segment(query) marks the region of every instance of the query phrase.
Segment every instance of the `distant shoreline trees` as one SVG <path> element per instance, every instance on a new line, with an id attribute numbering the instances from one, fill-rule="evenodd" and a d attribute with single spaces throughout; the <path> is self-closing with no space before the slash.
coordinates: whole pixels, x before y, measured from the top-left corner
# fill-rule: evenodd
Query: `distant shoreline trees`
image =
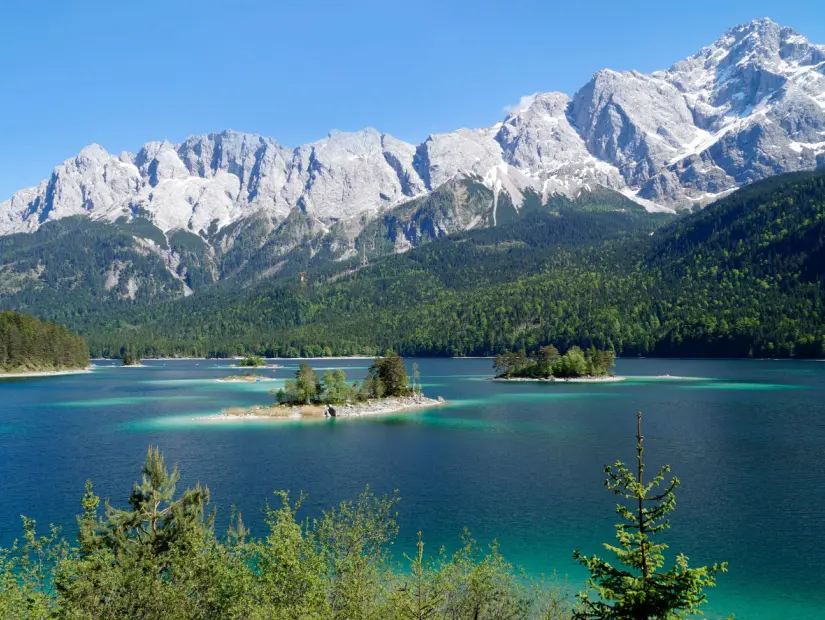
<path id="1" fill-rule="evenodd" d="M 494 367 L 496 378 L 574 378 L 590 376 L 608 376 L 615 363 L 615 354 L 611 351 L 597 349 L 591 346 L 586 351 L 574 345 L 562 356 L 554 345 L 540 347 L 534 354 L 528 356 L 523 350 L 518 352 L 505 352 L 495 357 Z"/>

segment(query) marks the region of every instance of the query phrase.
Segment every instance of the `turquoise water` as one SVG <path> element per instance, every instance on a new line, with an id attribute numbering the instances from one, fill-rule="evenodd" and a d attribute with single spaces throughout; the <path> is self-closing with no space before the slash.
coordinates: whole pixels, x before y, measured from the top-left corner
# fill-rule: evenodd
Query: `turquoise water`
<path id="1" fill-rule="evenodd" d="M 613 541 L 614 500 L 602 486 L 604 463 L 633 459 L 635 411 L 643 410 L 649 470 L 667 461 L 682 483 L 667 542 L 697 564 L 728 560 L 731 569 L 710 594 L 709 618 L 820 618 L 825 604 L 825 492 L 825 363 L 774 361 L 618 360 L 617 372 L 629 380 L 602 384 L 545 384 L 486 382 L 493 368 L 489 360 L 418 359 L 427 394 L 448 399 L 446 407 L 380 418 L 276 423 L 265 421 L 210 422 L 193 419 L 228 407 L 267 403 L 268 393 L 294 372 L 296 362 L 257 373 L 280 380 L 255 383 L 218 383 L 217 378 L 239 373 L 223 361 L 155 361 L 138 370 L 102 365 L 91 374 L 0 381 L 0 545 L 19 535 L 19 514 L 63 525 L 71 532 L 86 478 L 93 478 L 98 493 L 123 506 L 149 445 L 157 445 L 183 469 L 183 484 L 207 483 L 223 527 L 231 505 L 237 505 L 254 528 L 262 528 L 260 509 L 276 488 L 308 492 L 310 513 L 357 494 L 368 484 L 381 493 L 398 489 L 402 495 L 399 550 L 410 549 L 420 528 L 428 544 L 454 546 L 466 525 L 480 541 L 498 539 L 506 556 L 535 575 L 556 573 L 577 589 L 586 576 L 570 557 L 576 546 L 587 554 L 602 553 L 601 543 Z M 364 360 L 312 361 L 316 368 L 346 367 L 352 380 L 365 375 Z"/>

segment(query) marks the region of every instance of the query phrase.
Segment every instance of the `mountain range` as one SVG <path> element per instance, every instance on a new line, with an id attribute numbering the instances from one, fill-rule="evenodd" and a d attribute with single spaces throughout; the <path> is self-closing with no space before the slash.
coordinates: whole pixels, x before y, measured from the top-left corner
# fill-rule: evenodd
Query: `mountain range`
<path id="1" fill-rule="evenodd" d="M 556 92 L 529 95 L 501 121 L 490 127 L 435 134 L 416 146 L 370 128 L 351 133 L 334 131 L 321 140 L 292 149 L 264 136 L 228 131 L 189 138 L 180 143 L 148 142 L 136 153 L 111 154 L 94 144 L 55 168 L 51 176 L 36 187 L 23 189 L 0 205 L 0 234 L 34 231 L 46 222 L 77 214 L 110 221 L 144 215 L 164 233 L 181 228 L 204 238 L 249 216 L 263 214 L 277 224 L 299 209 L 321 231 L 339 222 L 351 222 L 350 229 L 407 201 L 427 194 L 460 176 L 472 176 L 493 192 L 490 221 L 494 223 L 499 196 L 504 196 L 517 210 L 530 192 L 545 200 L 556 193 L 573 197 L 594 185 L 614 189 L 653 210 L 673 210 L 709 202 L 744 184 L 782 172 L 815 168 L 825 163 L 825 46 L 813 44 L 793 30 L 762 19 L 730 29 L 716 42 L 665 70 L 649 74 L 601 70 L 572 97 Z"/>

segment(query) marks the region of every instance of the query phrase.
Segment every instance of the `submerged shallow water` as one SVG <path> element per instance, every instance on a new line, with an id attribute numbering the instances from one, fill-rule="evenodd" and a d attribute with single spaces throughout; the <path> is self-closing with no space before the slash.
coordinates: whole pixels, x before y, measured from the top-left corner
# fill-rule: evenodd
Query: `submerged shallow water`
<path id="1" fill-rule="evenodd" d="M 97 493 L 123 506 L 150 444 L 157 446 L 184 471 L 182 484 L 207 483 L 222 525 L 235 504 L 254 528 L 263 526 L 259 510 L 276 489 L 308 492 L 310 513 L 357 495 L 368 484 L 378 492 L 401 491 L 400 549 L 409 549 L 421 529 L 429 548 L 455 547 L 465 525 L 479 541 L 499 540 L 504 556 L 535 574 L 556 574 L 576 590 L 586 576 L 570 557 L 574 548 L 607 557 L 600 544 L 613 541 L 614 499 L 602 486 L 604 464 L 634 458 L 635 411 L 643 410 L 648 472 L 667 462 L 682 482 L 667 542 L 698 565 L 727 559 L 731 569 L 709 593 L 708 617 L 819 618 L 825 605 L 825 492 L 825 363 L 785 361 L 619 360 L 616 371 L 628 381 L 597 384 L 500 383 L 485 380 L 492 372 L 491 360 L 420 359 L 425 394 L 447 398 L 446 407 L 378 418 L 296 422 L 192 420 L 226 407 L 268 403 L 268 392 L 294 373 L 297 363 L 257 372 L 280 382 L 220 383 L 216 379 L 239 372 L 220 361 L 152 361 L 144 368 L 123 368 L 101 362 L 92 374 L 0 381 L 0 545 L 20 534 L 19 514 L 63 525 L 71 533 L 86 478 L 93 478 Z M 345 367 L 351 379 L 364 377 L 365 360 L 316 360 L 316 369 Z"/>

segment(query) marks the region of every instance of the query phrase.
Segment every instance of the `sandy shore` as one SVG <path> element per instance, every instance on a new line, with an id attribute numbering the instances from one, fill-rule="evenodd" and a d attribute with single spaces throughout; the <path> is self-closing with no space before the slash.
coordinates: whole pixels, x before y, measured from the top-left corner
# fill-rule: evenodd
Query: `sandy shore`
<path id="1" fill-rule="evenodd" d="M 544 378 L 521 377 L 505 378 L 492 378 L 493 381 L 508 382 L 529 382 L 552 383 L 556 382 L 571 383 L 609 383 L 622 381 L 626 379 L 625 377 L 613 376 L 606 376 L 604 377 L 589 377 L 559 378 L 554 377 Z"/>
<path id="2" fill-rule="evenodd" d="M 421 397 L 403 397 L 374 400 L 346 405 L 331 406 L 335 415 L 325 413 L 326 406 L 319 405 L 287 406 L 255 406 L 248 408 L 235 407 L 223 410 L 220 414 L 197 417 L 193 420 L 210 421 L 268 420 L 273 421 L 312 419 L 319 420 L 333 418 L 353 418 L 357 417 L 387 415 L 405 411 L 410 411 L 442 405 L 446 402 L 442 398 L 436 399 Z"/>
<path id="3" fill-rule="evenodd" d="M 85 369 L 80 369 L 60 371 L 38 371 L 15 373 L 0 373 L 0 379 L 9 378 L 41 377 L 59 376 L 68 375 L 91 373 L 94 367 L 91 366 Z"/>

